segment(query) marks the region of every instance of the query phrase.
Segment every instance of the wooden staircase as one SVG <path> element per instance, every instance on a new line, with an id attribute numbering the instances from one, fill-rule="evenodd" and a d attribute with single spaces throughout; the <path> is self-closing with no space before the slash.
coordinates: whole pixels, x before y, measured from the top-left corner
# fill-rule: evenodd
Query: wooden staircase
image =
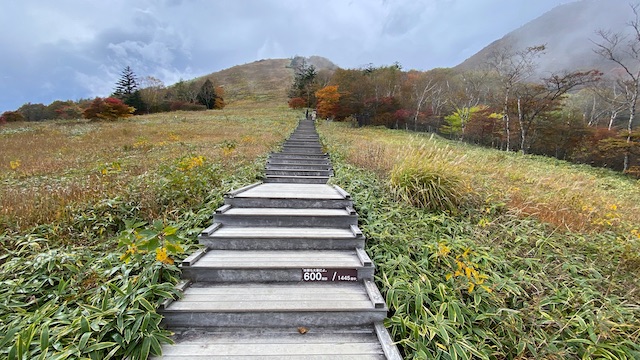
<path id="1" fill-rule="evenodd" d="M 198 241 L 207 247 L 186 258 L 181 265 L 184 282 L 180 284 L 184 296 L 179 300 L 165 303 L 160 311 L 164 316 L 164 325 L 173 331 L 176 344 L 163 346 L 163 359 L 244 359 L 248 358 L 287 359 L 402 359 L 382 322 L 387 314 L 386 304 L 373 281 L 374 265 L 363 249 L 365 240 L 357 225 L 358 218 L 349 195 L 337 186 L 326 185 L 333 172 L 328 156 L 323 153 L 313 121 L 303 120 L 285 143 L 281 152 L 272 154 L 267 162 L 264 183 L 257 183 L 229 193 L 225 197 L 225 205 L 215 211 L 213 224 L 201 233 Z"/>

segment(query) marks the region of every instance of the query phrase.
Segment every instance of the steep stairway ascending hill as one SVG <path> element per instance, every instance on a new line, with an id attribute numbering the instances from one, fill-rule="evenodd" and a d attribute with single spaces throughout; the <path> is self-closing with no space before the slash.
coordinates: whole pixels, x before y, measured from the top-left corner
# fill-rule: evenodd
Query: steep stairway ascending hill
<path id="1" fill-rule="evenodd" d="M 281 152 L 272 154 L 267 163 L 264 183 L 257 183 L 227 194 L 224 205 L 215 212 L 213 224 L 202 232 L 198 241 L 207 247 L 182 262 L 184 296 L 179 300 L 166 303 L 160 311 L 164 316 L 164 324 L 175 332 L 176 345 L 163 346 L 163 359 L 195 359 L 214 358 L 235 359 L 258 358 L 281 359 L 402 359 L 382 323 L 387 313 L 386 305 L 373 281 L 374 265 L 363 249 L 365 240 L 357 225 L 357 216 L 350 196 L 338 187 L 325 184 L 333 172 L 328 157 L 323 152 L 312 121 L 303 120 L 285 143 Z"/>

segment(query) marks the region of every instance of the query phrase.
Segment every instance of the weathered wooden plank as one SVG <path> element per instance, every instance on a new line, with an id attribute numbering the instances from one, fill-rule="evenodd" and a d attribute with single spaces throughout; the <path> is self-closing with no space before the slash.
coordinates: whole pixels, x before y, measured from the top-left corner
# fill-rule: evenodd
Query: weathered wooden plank
<path id="1" fill-rule="evenodd" d="M 259 355 L 251 356 L 242 354 L 240 355 L 216 355 L 215 360 L 232 360 L 249 359 L 282 360 L 296 359 L 305 360 L 326 360 L 329 358 L 332 360 L 385 360 L 384 355 L 332 355 L 328 357 L 327 355 L 307 355 L 303 354 L 281 355 Z M 188 357 L 182 355 L 171 355 L 161 358 L 165 360 L 183 360 Z M 212 359 L 211 355 L 194 355 L 187 358 L 196 360 L 203 359 Z"/>
<path id="2" fill-rule="evenodd" d="M 243 192 L 234 194 L 235 197 L 264 198 L 269 198 L 273 197 L 278 198 L 295 198 L 318 199 L 344 199 L 344 194 L 342 194 L 332 186 L 324 184 L 289 184 L 269 183 L 253 187 Z"/>
<path id="3" fill-rule="evenodd" d="M 283 216 L 330 216 L 351 215 L 346 209 L 327 209 L 315 208 L 317 209 L 310 208 L 306 209 L 300 208 L 231 208 L 223 212 L 227 215 L 260 215 Z"/>
<path id="4" fill-rule="evenodd" d="M 262 268 L 285 267 L 314 267 L 321 268 L 342 267 L 349 267 L 354 268 L 362 266 L 357 255 L 352 251 L 307 251 L 303 250 L 297 251 L 244 251 L 222 250 L 212 250 L 196 262 L 191 264 L 191 266 L 200 267 L 223 267 L 232 268 L 239 267 Z"/>
<path id="5" fill-rule="evenodd" d="M 223 226 L 208 235 L 213 238 L 221 237 L 278 238 L 355 238 L 354 233 L 349 229 L 321 228 L 292 228 L 270 227 L 243 227 Z"/>
<path id="6" fill-rule="evenodd" d="M 177 354 L 190 357 L 195 355 L 224 356 L 273 356 L 277 355 L 282 356 L 321 355 L 325 356 L 342 355 L 378 355 L 382 353 L 380 345 L 376 343 L 373 342 L 369 343 L 342 343 L 320 344 L 262 344 L 259 346 L 252 346 L 249 344 L 240 343 L 183 345 L 175 349 L 173 354 L 170 347 L 167 349 L 166 356 Z"/>
<path id="7" fill-rule="evenodd" d="M 265 301 L 261 302 L 257 301 L 244 301 L 236 300 L 224 302 L 202 301 L 188 301 L 186 297 L 168 305 L 165 310 L 170 312 L 183 311 L 208 312 L 239 312 L 247 314 L 258 312 L 273 312 L 277 311 L 282 312 L 354 312 L 374 309 L 369 300 L 350 300 L 336 299 L 335 301 L 330 298 L 325 299 L 325 301 L 311 300 L 297 300 L 289 301 L 281 300 Z"/>
<path id="8" fill-rule="evenodd" d="M 351 259 L 357 254 L 357 250 L 329 250 L 317 251 L 313 250 L 279 251 L 248 251 L 236 250 L 232 251 L 220 250 L 210 250 L 197 261 L 222 260 L 230 258 L 235 259 L 242 258 L 259 260 L 260 259 L 277 259 L 284 260 L 293 258 L 294 259 L 335 259 Z"/>
<path id="9" fill-rule="evenodd" d="M 230 291 L 227 289 L 232 289 L 237 292 L 250 293 L 265 292 L 265 293 L 277 291 L 292 293 L 310 293 L 314 294 L 320 292 L 327 294 L 334 293 L 365 293 L 365 287 L 360 283 L 341 283 L 337 284 L 315 283 L 312 282 L 303 284 L 295 283 L 237 283 L 227 284 L 205 283 L 194 283 L 185 291 L 198 294 L 213 294 L 218 291 L 225 292 Z"/>

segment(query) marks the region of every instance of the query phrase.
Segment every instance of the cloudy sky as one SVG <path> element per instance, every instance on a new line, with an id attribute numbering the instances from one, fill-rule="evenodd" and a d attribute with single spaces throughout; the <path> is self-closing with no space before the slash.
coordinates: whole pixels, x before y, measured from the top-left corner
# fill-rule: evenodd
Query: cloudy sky
<path id="1" fill-rule="evenodd" d="M 426 69 L 454 66 L 500 37 L 559 5 L 572 0 L 216 0 L 0 0 L 0 111 L 13 110 L 27 102 L 48 104 L 57 99 L 66 100 L 110 95 L 122 69 L 129 64 L 139 77 L 154 76 L 170 86 L 181 78 L 187 79 L 265 58 L 287 58 L 297 55 L 321 55 L 347 69 L 368 64 L 387 65 L 397 61 L 406 69 Z"/>

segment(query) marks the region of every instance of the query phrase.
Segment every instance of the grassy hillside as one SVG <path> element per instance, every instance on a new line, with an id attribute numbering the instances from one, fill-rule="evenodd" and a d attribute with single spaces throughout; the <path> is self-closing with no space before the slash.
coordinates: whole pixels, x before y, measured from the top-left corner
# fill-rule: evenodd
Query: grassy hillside
<path id="1" fill-rule="evenodd" d="M 270 104 L 274 103 L 285 104 L 288 100 L 287 95 L 294 79 L 294 71 L 291 65 L 292 59 L 264 59 L 250 63 L 236 66 L 198 78 L 191 80 L 197 82 L 206 78 L 212 78 L 216 84 L 224 86 L 226 103 L 243 102 L 257 102 Z M 312 56 L 308 58 L 296 57 L 298 61 L 303 59 L 309 64 L 315 66 L 317 70 L 334 70 L 338 67 L 328 59 L 318 56 Z"/>
<path id="2" fill-rule="evenodd" d="M 336 182 L 353 196 L 361 221 L 361 227 L 368 239 L 367 249 L 378 267 L 377 281 L 392 312 L 387 323 L 407 358 L 434 359 L 468 358 L 493 359 L 584 359 L 589 358 L 636 359 L 640 357 L 640 256 L 640 182 L 615 173 L 545 158 L 504 153 L 448 141 L 434 136 L 370 128 L 353 129 L 344 124 L 323 122 L 319 129 L 336 164 Z M 451 200 L 453 209 L 446 200 L 435 207 L 418 200 L 429 198 Z"/>
<path id="3" fill-rule="evenodd" d="M 232 67 L 203 77 L 214 79 L 216 84 L 223 85 L 225 92 L 225 102 L 230 103 L 241 101 L 270 102 L 286 103 L 288 90 L 293 82 L 294 74 L 293 69 L 288 67 L 291 61 L 290 59 L 267 59 Z M 195 79 L 192 81 L 197 81 L 200 79 Z"/>

